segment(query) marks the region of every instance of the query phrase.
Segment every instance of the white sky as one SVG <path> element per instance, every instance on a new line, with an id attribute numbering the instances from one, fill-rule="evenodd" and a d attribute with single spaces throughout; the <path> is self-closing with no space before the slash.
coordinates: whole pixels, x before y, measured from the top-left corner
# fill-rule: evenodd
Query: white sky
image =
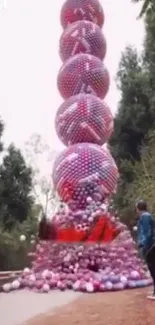
<path id="1" fill-rule="evenodd" d="M 62 30 L 59 21 L 59 12 L 64 0 L 7 0 L 7 8 L 0 15 L 0 114 L 5 122 L 6 127 L 4 136 L 6 144 L 12 141 L 18 146 L 22 147 L 24 143 L 32 133 L 40 133 L 50 146 L 54 149 L 60 149 L 62 146 L 56 135 L 54 128 L 54 119 L 56 111 L 62 101 L 57 89 L 56 84 L 57 74 L 61 64 L 58 53 L 58 43 Z M 143 22 L 135 20 L 139 12 L 139 6 L 133 5 L 130 0 L 101 0 L 105 11 L 106 19 L 104 30 L 108 44 L 108 50 L 106 58 L 106 63 L 111 75 L 111 88 L 106 100 L 110 105 L 113 112 L 116 111 L 119 98 L 119 94 L 116 88 L 114 79 L 117 69 L 121 53 L 127 44 L 134 44 L 140 51 L 144 35 Z"/>

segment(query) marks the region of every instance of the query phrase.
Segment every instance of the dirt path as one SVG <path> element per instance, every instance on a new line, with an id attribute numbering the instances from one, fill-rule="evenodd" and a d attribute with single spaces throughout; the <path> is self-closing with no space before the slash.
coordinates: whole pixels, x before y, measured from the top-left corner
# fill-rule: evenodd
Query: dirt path
<path id="1" fill-rule="evenodd" d="M 56 308 L 64 305 L 71 302 L 75 299 L 78 298 L 80 294 L 70 291 L 62 292 L 58 291 L 54 291 L 48 294 L 38 294 L 33 292 L 22 290 L 23 291 L 14 292 L 7 294 L 0 293 L 0 325 L 18 325 L 38 315 L 38 314 L 47 313 L 50 309 L 50 313 Z"/>
<path id="2" fill-rule="evenodd" d="M 110 293 L 89 295 L 83 295 L 76 301 L 67 306 L 60 309 L 56 311 L 53 316 L 53 311 L 49 312 L 45 315 L 39 316 L 32 320 L 28 322 L 24 323 L 24 325 L 81 325 L 138 325 L 151 325 L 155 324 L 155 302 L 146 300 L 147 290 L 135 290 L 131 291 L 127 291 L 114 293 Z"/>

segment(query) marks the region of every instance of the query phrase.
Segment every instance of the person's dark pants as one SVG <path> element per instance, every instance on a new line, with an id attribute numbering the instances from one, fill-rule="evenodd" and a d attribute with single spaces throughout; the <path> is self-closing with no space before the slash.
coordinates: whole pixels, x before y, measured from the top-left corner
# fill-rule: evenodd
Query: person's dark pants
<path id="1" fill-rule="evenodd" d="M 154 293 L 155 295 L 155 245 L 153 245 L 145 254 L 145 259 L 149 270 L 152 278 L 153 279 Z"/>

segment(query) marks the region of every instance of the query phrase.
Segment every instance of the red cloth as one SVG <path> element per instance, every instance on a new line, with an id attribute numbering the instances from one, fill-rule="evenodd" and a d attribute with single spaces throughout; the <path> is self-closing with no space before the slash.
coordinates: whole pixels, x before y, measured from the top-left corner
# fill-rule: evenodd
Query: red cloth
<path id="1" fill-rule="evenodd" d="M 79 230 L 73 227 L 67 228 L 56 228 L 56 226 L 52 224 L 51 227 L 51 234 L 49 239 L 54 240 L 60 242 L 69 242 L 67 243 L 76 242 L 85 242 L 85 243 L 89 242 L 93 242 L 95 243 L 100 242 L 104 243 L 105 242 L 110 242 L 116 238 L 119 233 L 115 225 L 108 219 L 104 216 L 101 216 L 99 219 L 90 229 L 86 230 L 83 229 Z"/>

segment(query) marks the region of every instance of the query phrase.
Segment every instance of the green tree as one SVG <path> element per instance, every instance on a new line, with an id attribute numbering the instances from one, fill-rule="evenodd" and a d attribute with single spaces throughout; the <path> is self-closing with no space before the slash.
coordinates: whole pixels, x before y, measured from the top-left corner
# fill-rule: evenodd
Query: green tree
<path id="1" fill-rule="evenodd" d="M 148 131 L 155 123 L 155 114 L 154 110 L 150 109 L 150 95 L 151 93 L 148 80 L 149 76 L 148 72 L 143 67 L 141 58 L 139 58 L 136 50 L 130 47 L 127 47 L 122 55 L 117 76 L 117 80 L 118 88 L 121 93 L 121 99 L 119 104 L 118 111 L 115 117 L 115 131 L 110 141 L 111 150 L 118 164 L 121 165 L 121 161 L 126 159 L 130 161 L 138 160 L 140 157 L 140 150 L 141 146 L 147 135 Z"/>
<path id="2" fill-rule="evenodd" d="M 144 63 L 149 73 L 150 88 L 152 91 L 152 98 L 153 102 L 152 103 L 154 109 L 155 99 L 154 91 L 155 89 L 155 0 L 154 2 L 154 8 L 153 10 L 148 12 L 145 17 L 145 32 L 146 30 L 144 45 Z"/>
<path id="3" fill-rule="evenodd" d="M 149 133 L 148 140 L 148 144 L 142 147 L 141 156 L 141 157 L 140 161 L 135 163 L 134 167 L 134 171 L 135 175 L 134 180 L 130 186 L 128 186 L 128 190 L 127 197 L 129 203 L 132 204 L 137 200 L 139 199 L 143 199 L 147 201 L 152 211 L 155 212 L 155 202 L 154 198 L 155 188 L 155 145 L 154 147 L 155 139 L 155 131 L 153 131 Z"/>
<path id="4" fill-rule="evenodd" d="M 32 186 L 32 173 L 31 169 L 27 167 L 24 159 L 20 151 L 21 150 L 16 149 L 13 144 L 9 146 L 6 154 L 0 167 L 0 178 L 1 182 L 0 191 L 0 217 L 1 223 L 5 229 L 9 229 L 13 227 L 17 222 L 22 222 L 26 220 L 31 209 L 33 203 L 33 199 L 31 194 Z"/>
<path id="5" fill-rule="evenodd" d="M 144 189 L 146 189 L 144 182 L 147 180 L 143 176 L 144 172 L 142 168 L 142 161 L 144 164 L 144 150 L 150 142 L 150 130 L 154 129 L 155 125 L 155 43 L 155 1 L 146 2 L 140 15 L 144 14 L 145 30 L 146 31 L 143 50 L 141 56 L 138 56 L 136 50 L 130 47 L 127 48 L 122 55 L 117 76 L 118 87 L 121 93 L 121 99 L 115 119 L 115 132 L 110 142 L 112 152 L 120 170 L 120 180 L 116 197 L 114 198 L 115 206 L 120 210 L 124 220 L 129 224 L 129 222 L 134 213 L 131 208 L 136 200 L 142 196 L 146 198 L 148 192 L 148 188 L 144 194 Z M 146 186 L 153 186 L 153 177 L 151 182 Z M 151 200 L 148 196 L 149 203 L 151 204 Z"/>
<path id="6" fill-rule="evenodd" d="M 155 1 L 153 0 L 132 0 L 132 2 L 139 3 L 139 2 L 143 2 L 142 9 L 141 9 L 139 17 L 141 18 L 141 17 L 147 13 L 148 13 L 149 10 L 149 13 L 151 9 L 151 12 L 155 3 Z"/>

